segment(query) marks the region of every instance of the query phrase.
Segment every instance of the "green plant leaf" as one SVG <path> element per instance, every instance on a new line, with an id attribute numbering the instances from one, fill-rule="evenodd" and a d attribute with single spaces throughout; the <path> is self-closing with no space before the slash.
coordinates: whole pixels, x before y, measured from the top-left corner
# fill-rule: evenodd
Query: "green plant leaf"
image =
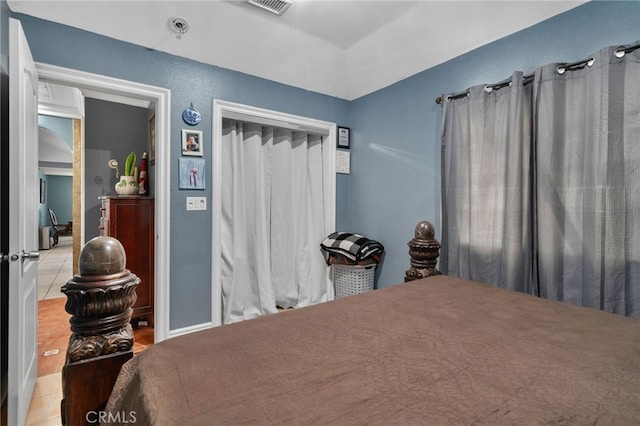
<path id="1" fill-rule="evenodd" d="M 136 160 L 136 156 L 135 152 L 132 151 L 128 156 L 126 159 L 125 166 L 124 174 L 127 176 L 133 176 Z"/>

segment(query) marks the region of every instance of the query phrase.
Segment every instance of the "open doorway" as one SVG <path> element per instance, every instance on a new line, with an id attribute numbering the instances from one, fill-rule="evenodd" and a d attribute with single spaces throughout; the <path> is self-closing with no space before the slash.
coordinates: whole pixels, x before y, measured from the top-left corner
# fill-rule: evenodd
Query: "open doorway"
<path id="1" fill-rule="evenodd" d="M 85 140 L 85 124 L 84 98 L 91 98 L 125 105 L 142 104 L 146 108 L 152 106 L 154 120 L 153 131 L 155 138 L 155 170 L 159 177 L 151 181 L 155 188 L 155 226 L 151 231 L 155 246 L 155 253 L 150 259 L 155 276 L 155 288 L 154 295 L 155 313 L 153 321 L 153 335 L 145 339 L 135 336 L 139 344 L 146 340 L 149 344 L 166 339 L 169 331 L 168 304 L 168 285 L 170 260 L 168 245 L 169 180 L 168 139 L 170 124 L 170 90 L 45 64 L 36 64 L 41 81 L 68 87 L 74 89 L 77 97 L 82 99 L 80 113 L 65 115 L 73 119 L 74 125 L 74 168 L 79 167 L 83 170 L 87 170 L 85 159 L 86 150 L 83 145 L 75 146 Z M 86 215 L 86 173 L 82 172 L 83 179 L 74 179 L 73 188 L 73 251 L 75 259 L 71 267 L 77 272 L 77 257 L 84 242 L 90 239 L 87 229 L 91 227 L 99 228 L 98 224 L 89 224 Z M 39 318 L 41 331 L 45 331 L 44 326 L 65 330 L 66 337 L 61 347 L 47 350 L 39 346 L 38 351 L 54 356 L 57 349 L 63 360 L 69 335 L 69 317 L 64 310 L 65 297 L 56 299 L 60 305 L 55 309 L 56 315 L 51 319 Z M 59 389 L 60 378 L 58 372 L 44 377 L 52 380 L 38 380 L 41 389 Z M 34 395 L 32 403 L 38 398 L 54 401 L 62 397 L 61 393 L 54 395 Z M 40 113 L 52 114 L 54 112 L 45 108 Z M 57 116 L 65 116 L 64 112 L 58 112 Z M 150 124 L 144 123 L 145 129 Z"/>
<path id="2" fill-rule="evenodd" d="M 38 378 L 60 373 L 65 363 L 66 346 L 69 338 L 69 317 L 64 308 L 67 298 L 60 290 L 78 271 L 79 252 L 86 242 L 100 235 L 110 235 L 101 230 L 101 197 L 116 196 L 114 189 L 116 179 L 108 165 L 110 158 L 123 158 L 131 151 L 138 152 L 138 156 L 147 151 L 148 117 L 154 115 L 153 104 L 146 101 L 141 107 L 80 96 L 64 95 L 68 92 L 73 93 L 79 89 L 41 82 L 41 111 L 57 115 L 39 115 L 39 173 L 41 181 L 40 213 L 40 252 L 38 290 Z M 135 340 L 134 353 L 141 351 L 155 341 L 150 319 L 136 316 L 132 319 Z M 140 271 L 128 263 L 128 268 L 141 277 L 138 302 L 134 306 L 134 312 L 153 305 L 149 300 L 152 296 L 152 275 Z M 67 100 L 82 102 L 77 105 L 63 105 Z"/>
<path id="3" fill-rule="evenodd" d="M 170 204 L 170 163 L 169 159 L 170 113 L 170 90 L 163 88 L 46 64 L 36 63 L 40 80 L 59 85 L 76 88 L 86 97 L 129 105 L 141 102 L 154 105 L 155 166 L 150 173 L 155 196 L 154 213 L 154 279 L 155 283 L 154 294 L 154 341 L 159 342 L 169 337 L 169 296 L 170 258 L 169 244 L 170 234 L 169 224 Z M 84 212 L 85 186 L 80 184 L 80 215 Z M 79 231 L 81 241 L 86 241 L 84 217 Z M 79 159 L 84 164 L 84 158 Z"/>
<path id="4" fill-rule="evenodd" d="M 38 238 L 40 255 L 38 266 L 38 363 L 37 379 L 55 382 L 63 367 L 69 334 L 69 317 L 64 308 L 66 298 L 60 289 L 74 275 L 81 241 L 79 232 L 73 233 L 74 223 L 74 179 L 78 179 L 80 175 L 74 177 L 74 147 L 81 146 L 79 138 L 80 134 L 75 132 L 82 119 L 82 104 L 76 104 L 75 91 L 54 86 L 41 81 L 38 89 L 40 102 L 38 120 L 38 173 L 40 181 L 39 226 Z M 80 223 L 76 221 L 75 226 L 77 230 Z"/>
<path id="5" fill-rule="evenodd" d="M 38 300 L 63 297 L 60 288 L 73 274 L 74 255 L 73 250 L 73 173 L 74 119 L 70 118 L 44 115 L 38 115 L 38 170 L 40 189 L 38 218 L 39 230 L 38 237 L 41 254 L 38 264 L 39 275 L 38 286 Z"/>

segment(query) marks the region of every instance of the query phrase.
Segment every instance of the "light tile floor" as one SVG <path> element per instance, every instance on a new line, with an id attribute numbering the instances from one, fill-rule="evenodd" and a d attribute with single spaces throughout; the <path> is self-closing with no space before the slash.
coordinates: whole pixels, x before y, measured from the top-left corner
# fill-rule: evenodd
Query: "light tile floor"
<path id="1" fill-rule="evenodd" d="M 59 243 L 54 247 L 48 250 L 40 250 L 40 257 L 38 269 L 39 273 L 38 284 L 38 300 L 66 297 L 59 289 L 73 277 L 72 268 L 73 257 L 72 250 L 73 241 L 71 236 L 59 237 Z"/>
<path id="2" fill-rule="evenodd" d="M 62 398 L 62 385 L 61 372 L 38 377 L 25 425 L 29 426 L 62 425 L 60 413 L 60 405 Z"/>
<path id="3" fill-rule="evenodd" d="M 58 245 L 48 250 L 40 250 L 38 292 L 38 300 L 41 300 L 66 297 L 59 289 L 73 277 L 72 268 L 72 237 L 60 237 Z M 61 372 L 38 377 L 27 417 L 26 424 L 30 426 L 61 425 L 60 406 L 62 395 Z"/>

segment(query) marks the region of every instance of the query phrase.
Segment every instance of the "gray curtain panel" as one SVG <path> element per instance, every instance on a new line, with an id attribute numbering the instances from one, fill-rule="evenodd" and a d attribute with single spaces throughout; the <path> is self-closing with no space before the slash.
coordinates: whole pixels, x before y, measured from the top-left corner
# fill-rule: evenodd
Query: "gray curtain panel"
<path id="1" fill-rule="evenodd" d="M 511 85 L 488 92 L 481 86 L 471 88 L 467 97 L 455 99 L 445 95 L 442 129 L 442 194 L 443 226 L 441 270 L 445 273 L 539 295 L 544 297 L 640 318 L 640 48 L 621 55 L 618 48 L 603 48 L 582 63 L 572 65 L 548 64 L 536 70 L 531 84 L 522 84 L 522 73 L 514 73 Z"/>
<path id="2" fill-rule="evenodd" d="M 446 274 L 497 285 L 504 288 L 526 292 L 531 290 L 531 271 L 533 259 L 532 236 L 532 181 L 530 170 L 531 150 L 531 84 L 524 84 L 522 72 L 515 72 L 509 84 L 499 89 L 489 90 L 483 85 L 470 88 L 468 96 L 445 101 L 442 125 L 442 191 L 443 227 L 440 269 Z"/>
<path id="3" fill-rule="evenodd" d="M 536 70 L 535 87 L 535 110 L 537 198 L 538 259 L 537 272 L 540 296 L 630 316 L 640 316 L 640 49 L 618 58 L 612 46 L 593 54 L 591 60 L 572 69 L 563 69 L 554 63 Z"/>

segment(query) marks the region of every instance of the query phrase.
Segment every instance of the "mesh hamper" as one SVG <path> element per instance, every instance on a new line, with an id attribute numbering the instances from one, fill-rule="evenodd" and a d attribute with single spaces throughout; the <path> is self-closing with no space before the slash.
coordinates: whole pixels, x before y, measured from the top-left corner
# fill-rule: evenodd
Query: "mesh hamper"
<path id="1" fill-rule="evenodd" d="M 353 265 L 333 264 L 332 267 L 333 280 L 335 288 L 335 299 L 369 291 L 374 289 L 374 283 L 376 264 L 362 266 L 358 265 Z"/>

